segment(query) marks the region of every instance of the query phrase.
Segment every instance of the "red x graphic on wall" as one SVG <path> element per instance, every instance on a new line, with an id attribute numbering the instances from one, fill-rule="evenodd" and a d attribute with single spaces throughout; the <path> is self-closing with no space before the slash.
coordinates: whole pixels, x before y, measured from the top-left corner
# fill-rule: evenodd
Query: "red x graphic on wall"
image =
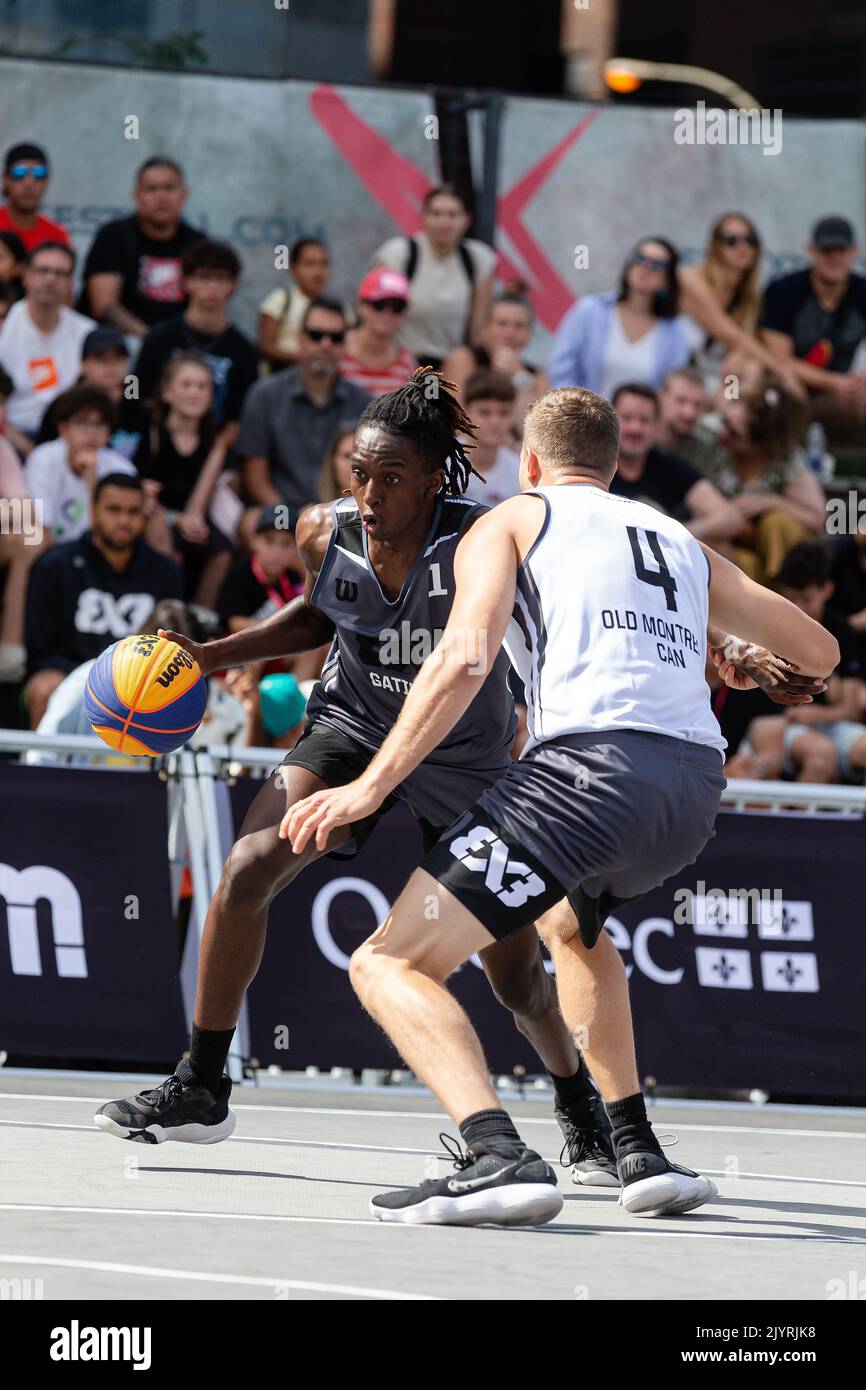
<path id="1" fill-rule="evenodd" d="M 374 128 L 357 115 L 336 89 L 323 83 L 311 93 L 310 104 L 313 115 L 366 188 L 401 231 L 410 236 L 421 227 L 421 203 L 431 183 L 428 177 L 396 149 Z M 588 113 L 504 194 L 497 199 L 497 225 L 522 259 L 522 267 L 503 252 L 499 252 L 498 273 L 501 279 L 519 279 L 527 283 L 534 308 L 542 324 L 553 332 L 575 297 L 573 290 L 564 282 L 523 221 L 524 210 L 553 172 L 568 150 L 580 139 L 602 111 L 600 107 Z"/>

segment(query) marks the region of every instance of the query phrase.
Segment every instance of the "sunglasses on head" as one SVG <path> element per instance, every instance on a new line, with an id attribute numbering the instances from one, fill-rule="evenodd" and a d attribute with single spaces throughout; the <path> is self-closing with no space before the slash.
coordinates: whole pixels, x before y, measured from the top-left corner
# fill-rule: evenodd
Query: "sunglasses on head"
<path id="1" fill-rule="evenodd" d="M 345 330 L 335 331 L 308 328 L 303 331 L 314 342 L 319 343 L 326 340 L 337 345 L 343 344 L 346 335 Z"/>
<path id="2" fill-rule="evenodd" d="M 396 314 L 402 314 L 405 310 L 407 306 L 406 301 L 398 298 L 387 298 L 378 300 L 367 300 L 364 302 L 378 312 L 389 310 Z"/>
<path id="3" fill-rule="evenodd" d="M 648 256 L 640 252 L 636 252 L 632 258 L 632 264 L 644 266 L 658 272 L 663 272 L 669 270 L 671 263 L 668 259 L 664 259 Z"/>
<path id="4" fill-rule="evenodd" d="M 47 179 L 48 175 L 48 169 L 46 165 L 42 164 L 36 164 L 32 165 L 24 164 L 16 164 L 9 167 L 7 174 L 14 180 L 19 181 L 25 178 L 29 175 L 35 179 L 41 181 Z"/>
<path id="5" fill-rule="evenodd" d="M 720 234 L 718 236 L 718 240 L 722 245 L 731 248 L 735 247 L 741 243 L 755 249 L 758 245 L 758 238 L 754 233 L 736 234 Z"/>

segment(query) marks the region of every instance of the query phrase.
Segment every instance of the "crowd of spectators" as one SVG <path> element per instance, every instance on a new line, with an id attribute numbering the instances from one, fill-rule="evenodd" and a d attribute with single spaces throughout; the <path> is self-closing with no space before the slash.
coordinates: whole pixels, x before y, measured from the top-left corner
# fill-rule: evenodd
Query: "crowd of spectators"
<path id="1" fill-rule="evenodd" d="M 820 701 L 782 713 L 758 691 L 732 693 L 709 671 L 715 708 L 729 743 L 728 775 L 862 781 L 866 757 L 866 535 L 826 536 L 828 465 L 866 451 L 866 279 L 853 269 L 859 250 L 851 223 L 835 214 L 818 218 L 808 241 L 808 267 L 765 284 L 760 231 L 739 211 L 716 219 L 701 262 L 684 266 L 673 243 L 654 234 L 635 241 L 614 289 L 578 298 L 558 327 L 547 363 L 532 360 L 533 308 L 523 286 L 497 283 L 495 250 L 469 235 L 472 212 L 461 190 L 444 184 L 426 194 L 419 235 L 387 238 L 360 274 L 353 304 L 331 294 L 328 245 L 308 236 L 290 248 L 287 274 L 260 304 L 254 342 L 232 321 L 231 303 L 244 269 L 237 251 L 183 220 L 188 190 L 179 164 L 167 157 L 147 158 L 136 174 L 133 213 L 98 229 L 76 278 L 76 256 L 67 230 L 41 213 L 50 175 L 48 155 L 35 144 L 18 144 L 5 154 L 0 222 L 0 499 L 0 721 L 75 730 L 88 665 L 115 639 L 155 624 L 209 633 L 239 629 L 282 606 L 303 590 L 304 572 L 292 534 L 299 507 L 340 496 L 350 487 L 353 425 L 369 400 L 404 383 L 419 364 L 440 368 L 457 386 L 476 429 L 469 496 L 493 506 L 517 492 L 522 423 L 529 405 L 552 386 L 584 386 L 608 396 L 620 419 L 620 456 L 612 490 L 673 515 L 761 583 L 775 587 L 835 632 L 843 658 Z M 324 660 L 321 651 L 216 678 L 202 736 L 291 745 L 301 727 L 305 697 Z M 20 519 L 40 516 L 41 538 Z"/>

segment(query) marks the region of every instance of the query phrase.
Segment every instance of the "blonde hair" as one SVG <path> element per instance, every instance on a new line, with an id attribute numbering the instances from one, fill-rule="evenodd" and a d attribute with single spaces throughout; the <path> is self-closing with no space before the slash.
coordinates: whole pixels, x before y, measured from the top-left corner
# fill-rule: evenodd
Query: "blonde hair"
<path id="1" fill-rule="evenodd" d="M 752 220 L 740 212 L 726 212 L 717 219 L 711 228 L 705 256 L 700 268 L 715 297 L 730 316 L 748 333 L 754 333 L 757 329 L 761 309 L 760 266 L 762 247 L 760 236 Z M 729 308 L 723 301 L 722 269 L 718 255 L 719 238 L 724 224 L 734 218 L 744 223 L 757 241 L 756 254 L 752 267 L 741 276 Z"/>

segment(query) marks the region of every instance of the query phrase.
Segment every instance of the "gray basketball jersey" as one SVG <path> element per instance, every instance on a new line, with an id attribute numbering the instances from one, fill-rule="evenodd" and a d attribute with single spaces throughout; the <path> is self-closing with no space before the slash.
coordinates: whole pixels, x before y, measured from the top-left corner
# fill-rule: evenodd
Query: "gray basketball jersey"
<path id="1" fill-rule="evenodd" d="M 387 601 L 370 562 L 366 537 L 354 498 L 339 499 L 332 505 L 333 528 L 326 554 L 310 602 L 334 621 L 336 632 L 320 678 L 308 701 L 308 717 L 335 727 L 366 747 L 379 748 L 396 721 L 416 673 L 440 638 L 448 620 L 455 592 L 453 561 L 455 549 L 471 516 L 486 509 L 466 499 L 439 497 L 427 536 L 396 600 Z M 513 700 L 507 685 L 509 658 L 500 650 L 487 678 L 483 679 L 485 651 L 469 654 L 479 667 L 479 692 L 455 727 L 405 783 L 404 794 L 415 814 L 444 826 L 510 765 L 509 752 L 516 724 Z"/>

